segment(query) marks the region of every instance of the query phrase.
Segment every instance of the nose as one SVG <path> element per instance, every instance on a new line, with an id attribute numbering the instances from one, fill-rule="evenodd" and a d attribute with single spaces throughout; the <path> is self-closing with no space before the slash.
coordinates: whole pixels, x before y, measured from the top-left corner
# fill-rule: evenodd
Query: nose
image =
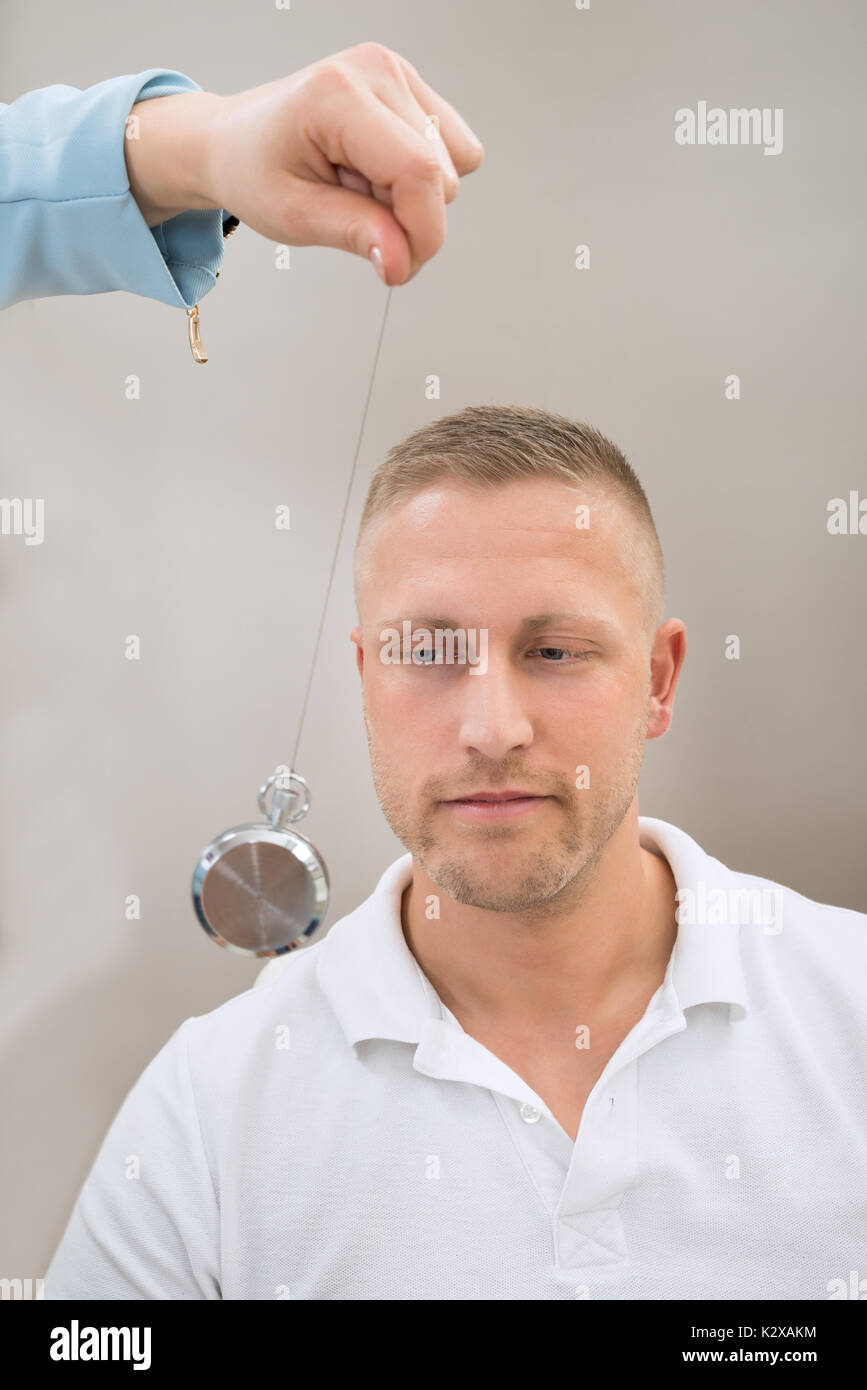
<path id="1" fill-rule="evenodd" d="M 492 759 L 501 759 L 513 749 L 529 747 L 533 738 L 533 729 L 520 688 L 519 678 L 508 662 L 492 657 L 489 652 L 486 670 L 464 678 L 460 684 L 460 743 L 462 748 Z"/>

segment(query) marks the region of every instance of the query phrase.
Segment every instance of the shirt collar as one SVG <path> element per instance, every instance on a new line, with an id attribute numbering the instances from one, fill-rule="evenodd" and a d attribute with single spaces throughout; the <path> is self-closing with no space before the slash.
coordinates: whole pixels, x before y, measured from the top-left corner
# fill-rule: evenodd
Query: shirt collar
<path id="1" fill-rule="evenodd" d="M 324 937 L 317 965 L 318 982 L 335 1013 L 350 1045 L 368 1037 L 420 1043 L 428 1020 L 442 1018 L 438 997 L 406 943 L 401 922 L 401 897 L 412 877 L 412 855 L 406 852 L 383 872 L 373 892 L 359 907 L 336 922 Z M 730 1020 L 747 1011 L 749 1004 L 741 950 L 741 927 L 737 920 L 711 925 L 681 920 L 661 990 L 662 1011 L 671 1014 L 702 1003 L 728 1002 Z M 671 824 L 655 818 L 638 817 L 641 846 L 667 859 L 679 890 L 689 889 L 703 902 L 715 888 L 731 894 L 738 876 L 704 851 L 689 835 Z"/>
<path id="2" fill-rule="evenodd" d="M 679 828 L 656 818 L 638 817 L 641 846 L 660 855 L 668 861 L 679 893 L 680 921 L 663 988 L 673 989 L 677 1004 L 684 1009 L 700 1004 L 721 1002 L 730 1004 L 730 1020 L 749 1011 L 749 998 L 744 970 L 740 913 L 750 908 L 752 900 L 745 902 L 738 885 L 742 877 L 704 851 L 698 843 Z M 710 906 L 721 893 L 723 922 L 716 922 Z M 756 926 L 747 926 L 747 930 L 757 931 Z"/>
<path id="3" fill-rule="evenodd" d="M 371 1037 L 418 1043 L 424 1019 L 434 1014 L 435 992 L 423 975 L 404 937 L 401 920 L 401 895 L 412 879 L 412 854 L 406 853 L 384 870 L 373 892 L 358 908 L 334 924 L 325 936 L 317 965 L 317 979 L 336 1014 L 350 1044 Z"/>

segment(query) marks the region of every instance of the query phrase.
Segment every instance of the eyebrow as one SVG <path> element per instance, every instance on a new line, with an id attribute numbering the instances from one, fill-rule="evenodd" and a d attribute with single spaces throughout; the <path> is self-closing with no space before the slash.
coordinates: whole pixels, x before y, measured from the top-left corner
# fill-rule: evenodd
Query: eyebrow
<path id="1" fill-rule="evenodd" d="M 589 623 L 612 632 L 616 631 L 615 624 L 594 614 L 562 611 L 532 615 L 521 621 L 520 631 L 532 632 L 558 622 Z M 380 627 L 399 627 L 407 620 L 413 627 L 454 629 L 458 629 L 465 626 L 453 619 L 439 616 L 421 616 L 411 619 L 407 614 L 402 616 L 382 621 Z"/>

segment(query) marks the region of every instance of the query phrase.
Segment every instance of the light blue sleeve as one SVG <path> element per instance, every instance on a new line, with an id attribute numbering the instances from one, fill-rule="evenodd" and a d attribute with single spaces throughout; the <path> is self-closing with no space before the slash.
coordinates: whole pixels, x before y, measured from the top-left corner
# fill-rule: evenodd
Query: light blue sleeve
<path id="1" fill-rule="evenodd" d="M 112 78 L 82 90 L 58 84 L 28 92 L 9 104 L 0 104 L 0 309 L 27 298 L 125 290 L 178 307 L 191 308 L 214 286 L 223 255 L 222 210 L 191 210 L 149 229 L 131 192 L 124 154 L 125 121 L 135 101 L 202 89 L 188 77 L 173 70 L 152 69 L 136 74 Z"/>

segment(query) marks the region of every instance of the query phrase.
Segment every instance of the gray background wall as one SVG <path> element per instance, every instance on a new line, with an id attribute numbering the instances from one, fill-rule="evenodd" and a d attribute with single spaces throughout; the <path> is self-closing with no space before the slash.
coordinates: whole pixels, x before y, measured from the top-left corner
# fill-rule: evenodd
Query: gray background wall
<path id="1" fill-rule="evenodd" d="M 0 92 L 5 100 L 56 81 L 80 86 L 154 66 L 176 67 L 210 91 L 239 92 L 370 37 L 399 50 L 464 114 L 486 144 L 486 161 L 450 209 L 447 246 L 411 284 L 394 292 L 299 755 L 315 799 L 303 828 L 324 853 L 334 879 L 329 924 L 360 902 L 401 849 L 381 816 L 370 779 L 354 656 L 350 556 L 366 483 L 388 446 L 425 421 L 473 402 L 544 405 L 594 423 L 625 448 L 650 494 L 668 563 L 668 615 L 687 622 L 689 650 L 670 733 L 647 748 L 640 811 L 674 821 L 730 866 L 784 882 L 810 897 L 865 911 L 865 537 L 827 535 L 827 501 L 867 485 L 863 453 L 864 185 L 860 156 L 867 12 L 856 2 L 681 0 L 532 4 L 509 0 L 370 3 L 151 3 L 133 10 L 102 0 L 39 5 L 9 0 L 1 7 Z M 182 311 L 123 294 L 24 302 L 0 315 L 0 494 L 46 498 L 45 544 L 0 541 L 0 1085 L 0 1275 L 41 1276 L 111 1117 L 139 1073 L 184 1018 L 208 1011 L 251 984 L 259 967 L 213 948 L 195 922 L 187 895 L 199 850 L 225 826 L 256 818 L 255 789 L 291 753 L 386 293 L 365 262 L 327 249 L 292 250 L 291 270 L 275 270 L 274 246 L 244 228 L 230 242 L 218 288 L 201 302 L 207 367 L 192 364 Z M 784 152 L 771 158 L 755 147 L 678 147 L 673 112 L 697 103 L 784 108 Z M 274 530 L 274 506 L 292 505 L 292 531 Z M 124 659 L 126 634 L 142 636 L 142 660 Z M 142 920 L 124 919 L 126 895 L 141 895 Z M 742 377 L 741 400 L 724 399 L 726 374 Z M 573 268 L 577 243 L 590 244 L 591 270 Z M 126 374 L 141 376 L 141 400 L 124 399 Z M 725 660 L 724 639 L 739 634 L 742 659 Z M 441 376 L 441 400 L 424 398 L 428 373 Z"/>

